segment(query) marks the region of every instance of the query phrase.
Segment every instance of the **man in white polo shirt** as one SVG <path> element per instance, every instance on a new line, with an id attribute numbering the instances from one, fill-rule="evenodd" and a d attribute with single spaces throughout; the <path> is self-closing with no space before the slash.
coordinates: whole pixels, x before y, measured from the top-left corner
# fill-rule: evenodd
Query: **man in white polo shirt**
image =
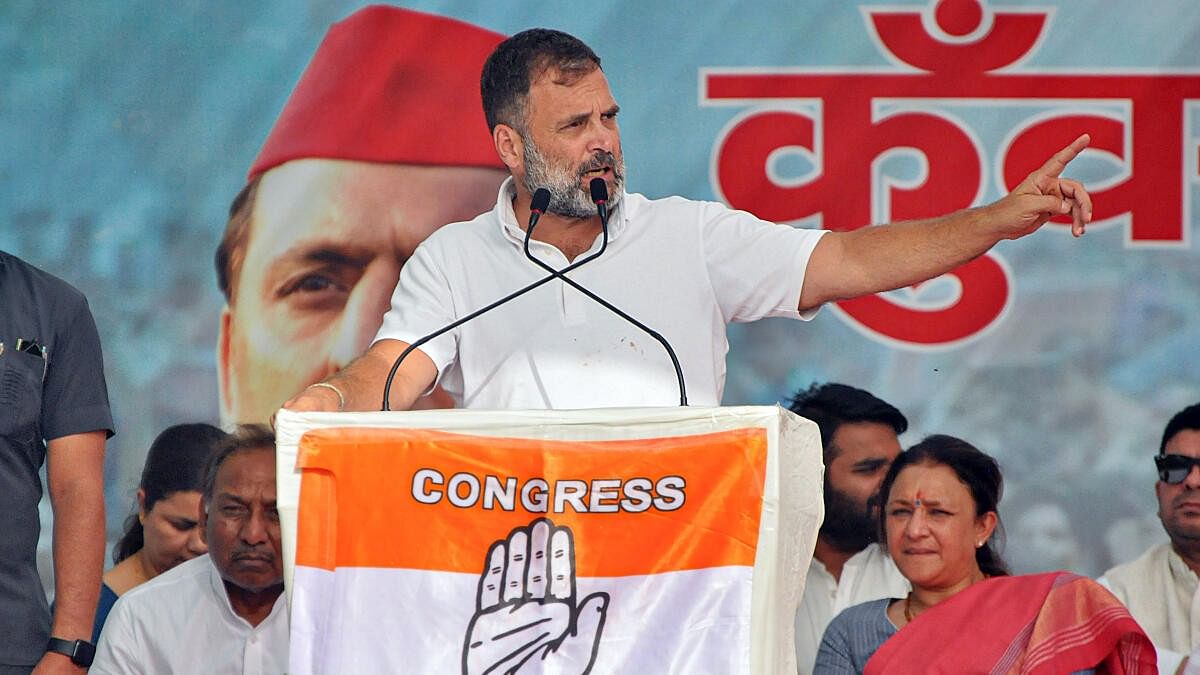
<path id="1" fill-rule="evenodd" d="M 425 241 L 402 271 L 389 311 L 372 347 L 344 370 L 291 399 L 284 407 L 299 411 L 376 409 L 391 364 L 410 343 L 545 275 L 524 257 L 521 244 L 535 190 L 545 186 L 553 196 L 532 237 L 532 253 L 556 269 L 602 248 L 601 221 L 587 191 L 593 178 L 605 181 L 612 213 L 609 244 L 603 255 L 568 275 L 661 333 L 678 350 L 691 404 L 718 405 L 725 380 L 726 324 L 772 316 L 806 318 L 827 302 L 903 287 L 938 276 L 982 254 L 1000 240 L 1033 232 L 1054 215 L 1073 213 L 1076 236 L 1091 217 L 1091 201 L 1081 184 L 1058 176 L 1088 142 L 1083 135 L 997 203 L 939 218 L 842 232 L 822 232 L 769 223 L 719 204 L 674 198 L 655 200 L 624 191 L 624 168 L 615 102 L 596 54 L 578 39 L 558 31 L 534 28 L 501 42 L 485 64 L 481 84 L 484 110 L 498 154 L 512 175 L 501 187 L 495 209 L 468 222 L 447 225 Z M 679 402 L 675 373 L 666 354 L 651 338 L 556 279 L 501 309 L 459 327 L 413 351 L 400 368 L 391 391 L 392 408 L 406 408 L 437 381 L 461 406 L 496 408 L 563 408 L 626 405 L 671 405 Z"/>
<path id="2" fill-rule="evenodd" d="M 289 641 L 287 608 L 283 593 L 279 519 L 276 503 L 275 437 L 265 426 L 241 426 L 235 434 L 217 446 L 206 470 L 200 524 L 209 553 L 184 563 L 119 597 L 101 634 L 92 673 L 113 674 L 205 673 L 211 675 L 277 675 L 287 671 Z"/>

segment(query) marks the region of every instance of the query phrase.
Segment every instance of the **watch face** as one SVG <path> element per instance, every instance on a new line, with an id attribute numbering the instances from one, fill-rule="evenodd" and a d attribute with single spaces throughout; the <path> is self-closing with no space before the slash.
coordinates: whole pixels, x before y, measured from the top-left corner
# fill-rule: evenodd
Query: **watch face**
<path id="1" fill-rule="evenodd" d="M 88 641 L 78 640 L 74 644 L 74 651 L 71 656 L 72 663 L 82 666 L 87 667 L 92 664 L 95 655 L 96 647 Z"/>

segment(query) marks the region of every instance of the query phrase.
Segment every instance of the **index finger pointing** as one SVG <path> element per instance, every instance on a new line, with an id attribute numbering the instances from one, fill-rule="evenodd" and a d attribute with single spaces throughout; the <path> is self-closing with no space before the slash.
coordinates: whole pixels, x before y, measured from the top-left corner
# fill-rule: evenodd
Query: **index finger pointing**
<path id="1" fill-rule="evenodd" d="M 1059 176 L 1066 166 L 1086 148 L 1090 142 L 1090 135 L 1086 134 L 1082 134 L 1069 145 L 1053 155 L 1036 173 L 1054 176 Z"/>

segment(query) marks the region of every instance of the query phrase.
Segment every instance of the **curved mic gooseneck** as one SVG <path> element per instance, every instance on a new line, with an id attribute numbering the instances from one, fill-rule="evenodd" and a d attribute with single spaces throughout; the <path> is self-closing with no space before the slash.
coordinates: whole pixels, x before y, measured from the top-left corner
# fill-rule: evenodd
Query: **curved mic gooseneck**
<path id="1" fill-rule="evenodd" d="M 673 364 L 680 392 L 680 406 L 687 406 L 686 389 L 681 367 L 676 354 L 664 337 L 566 276 L 567 273 L 597 258 L 605 252 L 609 242 L 608 223 L 608 194 L 606 182 L 601 178 L 594 178 L 589 185 L 591 198 L 597 206 L 602 228 L 602 244 L 596 252 L 578 260 L 560 270 L 555 269 L 532 255 L 529 248 L 533 229 L 548 206 L 551 196 L 547 188 L 538 188 L 532 195 L 530 216 L 523 244 L 524 255 L 541 268 L 549 271 L 550 275 L 532 283 L 413 342 L 396 358 L 386 378 L 382 400 L 381 411 L 390 411 L 390 392 L 395 377 L 401 364 L 410 353 L 422 345 L 469 321 L 537 288 L 554 279 L 561 280 L 648 334 L 664 347 Z"/>
<path id="2" fill-rule="evenodd" d="M 574 264 L 559 271 L 532 255 L 530 248 L 531 236 L 537 220 L 531 217 L 524 239 L 524 253 L 527 258 L 540 267 L 550 272 L 553 278 L 557 278 L 617 315 L 655 339 L 666 351 L 674 367 L 680 394 L 680 406 L 687 407 L 686 387 L 681 367 L 677 356 L 668 341 L 660 334 L 565 275 L 574 268 Z M 598 177 L 591 180 L 589 187 L 592 200 L 597 204 L 602 230 L 602 240 L 601 253 L 608 245 L 608 192 L 606 182 Z"/>
<path id="3" fill-rule="evenodd" d="M 417 348 L 465 323 L 539 287 L 556 278 L 553 274 L 532 283 L 435 331 L 415 341 L 403 350 L 393 363 L 386 379 L 382 398 L 381 411 L 390 411 L 390 393 L 395 376 L 404 359 Z M 531 203 L 530 228 L 534 225 L 544 212 L 551 198 L 549 191 L 540 187 L 534 194 Z M 595 253 L 578 260 L 564 269 L 563 273 L 570 271 L 599 257 L 608 245 L 606 240 L 603 247 Z"/>

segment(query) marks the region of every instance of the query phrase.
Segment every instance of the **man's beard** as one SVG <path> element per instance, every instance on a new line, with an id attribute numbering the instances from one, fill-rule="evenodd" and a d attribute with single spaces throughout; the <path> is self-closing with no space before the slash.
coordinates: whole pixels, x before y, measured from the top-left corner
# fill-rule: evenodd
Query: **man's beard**
<path id="1" fill-rule="evenodd" d="M 844 552 L 857 552 L 876 541 L 878 524 L 869 507 L 865 508 L 848 495 L 834 488 L 827 483 L 825 487 L 825 499 L 826 511 L 824 520 L 818 534 L 835 548 Z"/>
<path id="2" fill-rule="evenodd" d="M 565 217 L 581 219 L 593 217 L 597 212 L 596 204 L 592 202 L 589 188 L 582 185 L 583 176 L 589 171 L 607 166 L 612 168 L 613 184 L 608 203 L 610 210 L 620 201 L 624 177 L 624 163 L 610 152 L 596 151 L 591 159 L 573 170 L 553 165 L 529 138 L 524 138 L 523 158 L 525 166 L 524 185 L 531 194 L 539 188 L 546 188 L 552 196 L 546 211 Z"/>

